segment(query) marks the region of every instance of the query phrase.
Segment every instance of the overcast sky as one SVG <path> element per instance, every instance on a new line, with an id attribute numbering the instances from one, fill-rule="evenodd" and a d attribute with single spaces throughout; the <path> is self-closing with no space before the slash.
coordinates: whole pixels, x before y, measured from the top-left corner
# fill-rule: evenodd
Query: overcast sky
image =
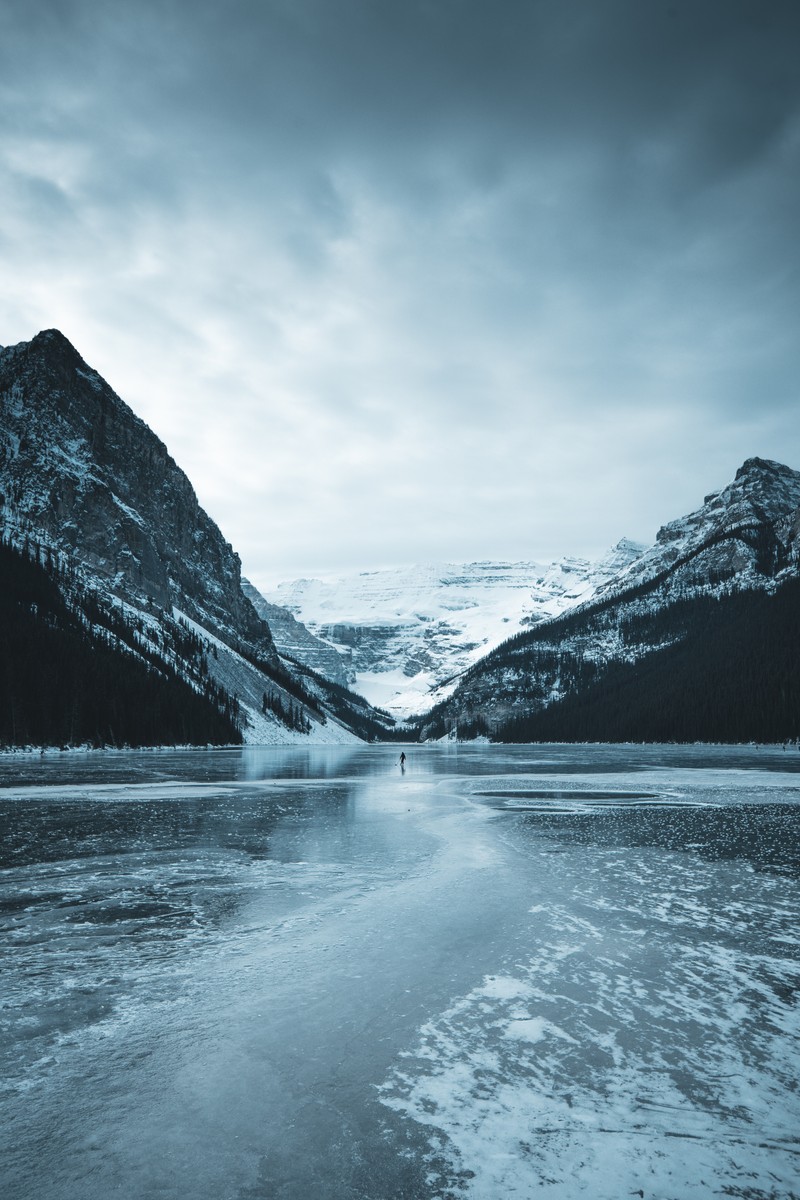
<path id="1" fill-rule="evenodd" d="M 650 542 L 661 523 L 694 508 L 754 453 L 800 467 L 800 3 L 726 0 L 146 0 L 124 5 L 100 0 L 2 0 L 0 15 L 0 344 L 27 340 L 42 328 L 58 327 L 164 440 L 255 582 L 411 563 L 493 558 L 550 560 L 565 554 L 595 555 L 624 535 Z"/>

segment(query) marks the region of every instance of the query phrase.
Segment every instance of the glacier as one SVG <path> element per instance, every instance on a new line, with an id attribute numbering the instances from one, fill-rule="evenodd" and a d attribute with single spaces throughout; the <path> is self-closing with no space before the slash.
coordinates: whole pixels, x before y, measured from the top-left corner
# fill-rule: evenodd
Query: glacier
<path id="1" fill-rule="evenodd" d="M 638 560 L 647 547 L 624 538 L 597 561 L 568 556 L 554 563 L 485 561 L 457 564 L 421 565 L 372 571 L 337 578 L 289 580 L 264 593 L 265 600 L 290 612 L 319 639 L 336 649 L 344 662 L 350 683 L 358 693 L 399 719 L 427 709 L 451 692 L 460 674 L 511 635 L 589 601 L 603 587 Z"/>

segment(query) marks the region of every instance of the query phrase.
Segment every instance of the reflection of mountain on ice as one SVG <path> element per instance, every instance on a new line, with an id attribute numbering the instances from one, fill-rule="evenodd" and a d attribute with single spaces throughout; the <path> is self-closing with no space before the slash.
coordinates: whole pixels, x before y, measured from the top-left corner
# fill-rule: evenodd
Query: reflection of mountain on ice
<path id="1" fill-rule="evenodd" d="M 601 587 L 638 558 L 645 548 L 624 539 L 598 562 L 568 557 L 554 564 L 485 562 L 378 570 L 333 580 L 304 579 L 283 583 L 265 598 L 289 610 L 318 637 L 335 647 L 343 657 L 355 689 L 371 701 L 399 715 L 430 707 L 432 692 L 514 633 L 588 600 Z"/>

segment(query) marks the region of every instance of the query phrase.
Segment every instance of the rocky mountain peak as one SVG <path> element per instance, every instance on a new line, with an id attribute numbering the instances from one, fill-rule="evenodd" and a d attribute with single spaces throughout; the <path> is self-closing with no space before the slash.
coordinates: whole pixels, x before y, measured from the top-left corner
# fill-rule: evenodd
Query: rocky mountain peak
<path id="1" fill-rule="evenodd" d="M 32 351 L 43 347 L 50 351 L 61 354 L 83 361 L 77 350 L 62 332 L 54 327 L 41 331 L 33 337 L 29 343 L 22 343 L 23 346 L 27 345 Z"/>
<path id="2" fill-rule="evenodd" d="M 775 461 L 754 457 L 745 461 L 739 469 L 733 483 L 720 494 L 723 501 L 744 519 L 749 514 L 762 521 L 778 521 L 787 519 L 800 505 L 800 472 Z M 736 512 L 737 502 L 741 510 L 740 515 Z"/>
<path id="3" fill-rule="evenodd" d="M 757 587 L 782 571 L 797 556 L 796 529 L 800 500 L 800 473 L 781 463 L 757 457 L 746 459 L 729 485 L 706 495 L 700 508 L 660 527 L 655 544 L 601 589 L 599 594 L 616 593 L 668 573 L 675 587 L 702 590 L 725 581 L 727 587 Z"/>
<path id="4" fill-rule="evenodd" d="M 778 462 L 757 457 L 753 457 L 746 460 L 738 470 L 730 488 L 752 493 L 759 496 L 771 497 L 779 505 L 791 503 L 795 497 L 800 497 L 800 472 Z"/>
<path id="5" fill-rule="evenodd" d="M 754 456 L 746 460 L 736 472 L 735 479 L 751 479 L 768 477 L 789 477 L 800 478 L 800 474 L 787 466 L 776 461 Z"/>
<path id="6" fill-rule="evenodd" d="M 718 491 L 707 495 L 701 508 L 662 527 L 657 533 L 657 543 L 664 544 L 686 539 L 690 534 L 694 539 L 714 536 L 737 525 L 771 522 L 785 518 L 800 504 L 800 473 L 782 464 L 769 460 L 754 457 L 745 461 L 730 484 Z"/>
<path id="7" fill-rule="evenodd" d="M 69 392 L 78 371 L 90 376 L 96 375 L 85 362 L 70 341 L 58 329 L 49 329 L 40 332 L 29 341 L 5 348 L 1 353 L 6 362 L 12 361 L 17 372 L 29 377 L 34 375 L 47 378 L 51 386 L 56 385 Z"/>
<path id="8" fill-rule="evenodd" d="M 0 353 L 0 517 L 5 528 L 29 531 L 83 563 L 109 592 L 137 603 L 154 604 L 168 610 L 174 606 L 233 641 L 241 638 L 262 645 L 266 653 L 274 653 L 268 629 L 242 592 L 240 560 L 200 505 L 190 483 L 156 435 L 85 361 L 61 332 L 52 328 Z"/>
<path id="9" fill-rule="evenodd" d="M 622 538 L 600 559 L 597 565 L 597 573 L 603 579 L 611 576 L 624 569 L 637 560 L 648 549 L 645 544 L 636 542 L 628 538 Z"/>

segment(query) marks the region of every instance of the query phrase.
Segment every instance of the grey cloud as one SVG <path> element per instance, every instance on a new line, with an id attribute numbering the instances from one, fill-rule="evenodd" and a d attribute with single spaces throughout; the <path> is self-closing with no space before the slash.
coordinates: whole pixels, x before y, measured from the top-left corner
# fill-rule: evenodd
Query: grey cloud
<path id="1" fill-rule="evenodd" d="M 59 325 L 166 439 L 208 506 L 255 569 L 273 557 L 301 570 L 385 561 L 387 541 L 398 560 L 599 548 L 624 533 L 642 537 L 725 478 L 752 452 L 800 461 L 800 436 L 793 428 L 797 370 L 800 78 L 796 69 L 800 10 L 794 3 L 606 0 L 484 3 L 473 0 L 256 0 L 227 3 L 143 0 L 127 9 L 89 0 L 7 3 L 0 18 L 1 252 L 7 288 L 0 342 L 31 336 L 21 319 Z"/>

